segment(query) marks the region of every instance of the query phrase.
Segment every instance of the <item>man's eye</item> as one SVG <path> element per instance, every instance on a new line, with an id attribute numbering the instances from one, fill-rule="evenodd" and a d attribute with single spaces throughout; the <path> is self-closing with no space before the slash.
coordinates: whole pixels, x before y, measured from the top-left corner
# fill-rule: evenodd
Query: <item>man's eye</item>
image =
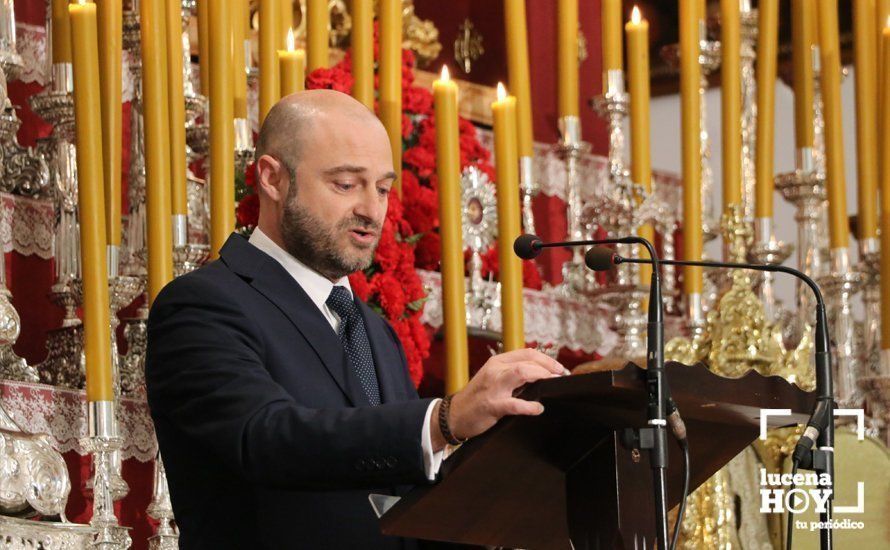
<path id="1" fill-rule="evenodd" d="M 339 189 L 343 191 L 347 191 L 353 188 L 354 184 L 346 182 L 334 182 L 335 186 Z"/>
<path id="2" fill-rule="evenodd" d="M 380 187 L 378 189 L 378 193 L 382 196 L 387 196 L 390 194 L 391 190 L 390 188 Z"/>

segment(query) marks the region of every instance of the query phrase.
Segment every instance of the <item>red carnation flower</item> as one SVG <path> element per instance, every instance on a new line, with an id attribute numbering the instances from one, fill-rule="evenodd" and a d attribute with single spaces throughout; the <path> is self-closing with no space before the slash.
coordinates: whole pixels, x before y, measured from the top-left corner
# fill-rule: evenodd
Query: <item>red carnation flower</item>
<path id="1" fill-rule="evenodd" d="M 380 300 L 380 304 L 388 319 L 398 319 L 404 314 L 407 303 L 403 289 L 398 280 L 390 274 L 384 272 L 379 274 L 374 278 L 373 285 L 374 290 L 376 290 Z"/>
<path id="2" fill-rule="evenodd" d="M 239 226 L 244 227 L 254 227 L 258 224 L 259 206 L 259 197 L 255 194 L 249 194 L 241 199 L 236 208 L 236 220 Z"/>
<path id="3" fill-rule="evenodd" d="M 306 78 L 306 89 L 329 89 L 349 94 L 352 90 L 353 84 L 353 78 L 351 73 L 345 71 L 339 66 L 335 66 L 330 68 L 321 68 L 313 70 Z"/>
<path id="4" fill-rule="evenodd" d="M 256 187 L 256 162 L 252 162 L 245 170 L 244 179 L 245 185 L 250 189 L 255 191 Z"/>
<path id="5" fill-rule="evenodd" d="M 359 271 L 348 276 L 351 289 L 359 299 L 367 302 L 372 290 L 370 285 L 364 272 Z"/>

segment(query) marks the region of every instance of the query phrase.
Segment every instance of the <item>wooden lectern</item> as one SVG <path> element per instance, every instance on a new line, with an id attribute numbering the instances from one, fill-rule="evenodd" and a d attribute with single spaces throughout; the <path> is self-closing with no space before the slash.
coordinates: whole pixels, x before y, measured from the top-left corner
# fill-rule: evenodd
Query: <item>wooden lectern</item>
<path id="1" fill-rule="evenodd" d="M 380 518 L 382 533 L 431 540 L 526 549 L 580 550 L 653 548 L 655 531 L 652 475 L 646 450 L 625 449 L 620 442 L 622 429 L 646 426 L 645 371 L 630 363 L 622 369 L 542 380 L 524 388 L 522 398 L 543 402 L 546 411 L 538 417 L 508 417 L 484 434 L 467 442 L 442 465 L 440 481 L 433 485 L 416 487 L 391 507 Z M 815 400 L 813 393 L 807 393 L 778 377 L 765 377 L 753 371 L 738 379 L 723 378 L 710 372 L 706 367 L 667 363 L 666 372 L 672 394 L 687 425 L 691 460 L 691 490 L 703 483 L 759 436 L 760 409 L 792 409 L 793 417 L 770 417 L 770 428 L 806 422 Z M 682 493 L 682 452 L 671 438 L 668 477 L 668 508 L 678 505 Z"/>

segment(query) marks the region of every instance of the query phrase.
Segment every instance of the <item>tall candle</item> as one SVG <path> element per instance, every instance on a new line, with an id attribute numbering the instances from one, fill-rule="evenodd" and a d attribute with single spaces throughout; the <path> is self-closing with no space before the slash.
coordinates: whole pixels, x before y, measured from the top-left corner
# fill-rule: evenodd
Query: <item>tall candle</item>
<path id="1" fill-rule="evenodd" d="M 352 19 L 351 52 L 352 70 L 354 81 L 352 93 L 354 98 L 370 109 L 374 110 L 374 63 L 373 40 L 373 5 L 372 0 L 352 0 Z"/>
<path id="2" fill-rule="evenodd" d="M 578 21 L 578 0 L 558 0 L 557 8 L 558 24 L 557 34 L 558 42 L 558 117 L 579 116 L 579 104 Z"/>
<path id="3" fill-rule="evenodd" d="M 756 192 L 755 213 L 756 218 L 773 218 L 774 185 L 773 181 L 774 159 L 774 119 L 777 64 L 778 20 L 778 0 L 761 0 L 758 7 L 759 19 L 759 26 L 757 48 L 757 111 L 755 160 L 756 164 L 756 175 L 755 188 Z"/>
<path id="4" fill-rule="evenodd" d="M 182 8 L 181 0 L 166 0 L 166 27 L 167 77 L 167 90 L 169 105 L 169 131 L 171 206 L 173 215 L 187 215 L 187 168 L 185 127 L 186 123 L 184 90 L 182 20 Z"/>
<path id="5" fill-rule="evenodd" d="M 880 271 L 881 299 L 881 349 L 886 351 L 882 353 L 882 375 L 889 375 L 890 359 L 887 355 L 890 351 L 890 303 L 890 109 L 882 109 L 880 124 L 880 133 L 883 137 L 881 144 L 881 152 L 879 156 L 881 163 L 881 191 L 880 195 L 881 209 L 881 248 Z M 881 91 L 882 95 L 880 103 L 884 105 L 890 105 L 890 13 L 883 26 L 881 39 L 882 65 L 880 73 L 882 80 Z"/>
<path id="6" fill-rule="evenodd" d="M 813 110 L 814 96 L 814 72 L 812 50 L 815 43 L 815 9 L 814 0 L 792 0 L 792 13 L 791 17 L 793 50 L 792 51 L 795 125 L 795 140 L 797 148 L 812 148 L 814 144 Z"/>
<path id="7" fill-rule="evenodd" d="M 98 30 L 98 42 L 103 44 L 99 59 L 102 114 L 102 139 L 106 240 L 107 244 L 119 246 L 121 242 L 121 171 L 122 137 L 122 13 L 121 0 L 102 0 L 97 4 Z"/>
<path id="8" fill-rule="evenodd" d="M 680 0 L 680 67 L 682 166 L 683 190 L 683 258 L 689 260 L 700 260 L 702 255 L 702 226 L 700 126 L 700 85 L 701 69 L 698 62 L 700 46 L 699 37 L 699 0 Z M 684 272 L 683 285 L 685 294 L 702 294 L 702 269 L 697 267 L 685 267 Z"/>
<path id="9" fill-rule="evenodd" d="M 875 4 L 876 14 L 875 20 L 877 33 L 876 48 L 876 61 L 879 66 L 882 63 L 883 55 L 883 31 L 885 23 L 890 19 L 890 0 L 877 0 Z M 876 87 L 876 97 L 883 98 L 883 79 L 878 77 Z M 877 110 L 877 116 L 879 120 L 883 120 L 885 105 L 883 101 L 878 101 Z M 883 152 L 883 145 L 886 134 L 879 131 L 877 137 L 878 150 Z M 878 174 L 879 179 L 883 177 L 883 169 L 879 161 Z M 885 74 L 881 72 L 882 68 L 878 66 L 878 74 Z M 883 68 L 884 72 L 888 69 Z"/>
<path id="10" fill-rule="evenodd" d="M 516 107 L 516 98 L 508 95 L 500 82 L 497 88 L 498 98 L 492 105 L 495 147 L 498 224 L 498 243 L 499 279 L 501 287 L 502 339 L 504 351 L 511 351 L 525 347 L 522 288 L 523 284 L 522 263 L 513 251 L 512 243 L 521 233 L 519 192 L 518 157 Z"/>
<path id="11" fill-rule="evenodd" d="M 821 63 L 820 77 L 823 96 L 825 127 L 826 169 L 828 204 L 830 250 L 845 248 L 849 245 L 849 234 L 846 198 L 846 184 L 844 168 L 844 152 L 840 84 L 840 57 L 837 12 L 837 0 L 823 0 L 818 3 L 818 14 L 820 41 Z"/>
<path id="12" fill-rule="evenodd" d="M 112 368 L 109 329 L 110 320 L 106 256 L 102 147 L 102 126 L 100 100 L 100 80 L 98 63 L 97 20 L 95 4 L 86 3 L 69 5 L 73 54 L 75 127 L 77 148 L 78 192 L 82 277 L 84 348 L 86 363 L 86 391 L 88 401 L 113 401 Z"/>
<path id="13" fill-rule="evenodd" d="M 288 33 L 287 42 L 287 49 L 279 51 L 280 82 L 281 86 L 280 95 L 284 97 L 290 94 L 303 90 L 305 83 L 305 66 L 306 62 L 305 51 L 301 49 L 295 51 L 294 44 L 294 35 L 292 30 Z"/>
<path id="14" fill-rule="evenodd" d="M 232 26 L 232 74 L 233 96 L 233 109 L 234 117 L 244 119 L 248 118 L 247 89 L 247 50 L 245 46 L 247 37 L 245 20 L 248 16 L 248 0 L 234 0 L 234 8 L 232 12 L 233 19 Z"/>
<path id="15" fill-rule="evenodd" d="M 853 7 L 854 49 L 855 67 L 857 170 L 858 211 L 857 226 L 859 241 L 877 238 L 877 181 L 878 173 L 877 114 L 876 53 L 874 0 L 854 0 Z"/>
<path id="16" fill-rule="evenodd" d="M 159 292 L 173 278 L 170 169 L 168 85 L 166 63 L 166 47 L 165 0 L 140 0 L 140 8 L 142 63 L 142 82 L 145 155 L 148 269 L 147 289 L 149 301 L 153 301 Z"/>
<path id="17" fill-rule="evenodd" d="M 741 204 L 742 197 L 741 188 L 741 72 L 740 51 L 741 45 L 739 0 L 721 0 L 721 80 L 722 143 L 723 197 L 724 208 L 736 204 Z"/>
<path id="18" fill-rule="evenodd" d="M 623 70 L 623 59 L 621 29 L 622 25 L 622 0 L 601 0 L 602 63 L 604 72 L 611 70 Z M 604 88 L 607 82 L 604 78 Z"/>
<path id="19" fill-rule="evenodd" d="M 443 322 L 445 345 L 445 393 L 451 394 L 463 388 L 469 379 L 464 280 L 464 261 L 462 233 L 460 166 L 458 131 L 457 84 L 449 79 L 447 67 L 443 67 L 441 78 L 433 83 L 436 137 L 437 171 L 439 183 L 439 208 L 441 251 L 442 297 Z"/>
<path id="20" fill-rule="evenodd" d="M 651 191 L 650 121 L 650 93 L 649 28 L 648 21 L 642 18 L 639 9 L 634 5 L 631 20 L 625 25 L 625 29 L 628 52 L 628 80 L 630 100 L 631 142 L 631 178 L 634 183 L 642 186 L 647 192 Z M 643 264 L 639 270 L 641 284 L 649 284 L 652 272 L 651 266 Z M 650 224 L 646 224 L 638 230 L 640 235 L 648 239 L 653 236 L 654 230 Z"/>
<path id="21" fill-rule="evenodd" d="M 530 89 L 528 46 L 526 19 L 525 0 L 505 0 L 504 8 L 508 71 L 510 91 L 516 96 L 517 108 L 517 124 L 519 155 L 523 157 L 532 157 L 534 153 L 533 147 L 532 101 Z"/>
<path id="22" fill-rule="evenodd" d="M 272 106 L 279 100 L 279 80 L 277 54 L 278 46 L 278 0 L 260 0 L 259 7 L 259 77 L 260 81 L 259 96 L 259 121 L 261 125 Z M 206 3 L 206 0 L 198 4 Z M 205 93 L 210 94 L 209 90 Z"/>
<path id="23" fill-rule="evenodd" d="M 210 113 L 210 175 L 211 197 L 211 223 L 210 240 L 211 256 L 217 259 L 220 249 L 235 227 L 234 216 L 234 137 L 232 89 L 229 79 L 231 60 L 231 50 L 227 48 L 215 48 L 211 50 Z M 231 32 L 231 19 L 227 0 L 210 0 L 210 32 L 211 42 L 215 44 L 226 44 Z"/>
<path id="24" fill-rule="evenodd" d="M 201 94 L 206 97 L 209 93 L 209 52 L 210 48 L 208 4 L 206 1 L 197 1 L 197 8 L 198 39 L 199 59 L 199 66 L 200 86 Z"/>
<path id="25" fill-rule="evenodd" d="M 54 64 L 59 63 L 72 63 L 71 27 L 68 6 L 68 0 L 52 0 L 52 11 L 51 15 L 52 29 L 52 61 Z"/>
<path id="26" fill-rule="evenodd" d="M 307 0 L 307 56 L 308 68 L 310 72 L 318 68 L 328 67 L 329 61 L 329 16 L 327 0 Z"/>
<path id="27" fill-rule="evenodd" d="M 379 0 L 379 38 L 380 44 L 379 67 L 379 117 L 387 131 L 390 141 L 394 168 L 397 174 L 401 174 L 402 140 L 401 136 L 402 108 L 401 69 L 402 49 L 402 7 L 401 0 Z"/>

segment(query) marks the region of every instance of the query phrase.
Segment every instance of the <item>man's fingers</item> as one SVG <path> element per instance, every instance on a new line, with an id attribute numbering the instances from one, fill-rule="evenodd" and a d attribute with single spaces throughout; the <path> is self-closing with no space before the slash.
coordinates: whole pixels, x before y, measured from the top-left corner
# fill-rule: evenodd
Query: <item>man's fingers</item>
<path id="1" fill-rule="evenodd" d="M 513 389 L 522 385 L 533 382 L 537 380 L 558 376 L 559 375 L 535 362 L 527 361 L 522 362 L 516 362 L 509 365 L 505 372 L 506 374 L 505 379 L 510 388 Z"/>
<path id="2" fill-rule="evenodd" d="M 509 398 L 503 402 L 503 415 L 526 415 L 535 416 L 544 412 L 544 406 L 539 402 L 526 400 L 518 398 Z"/>
<path id="3" fill-rule="evenodd" d="M 541 352 L 537 350 L 529 348 L 525 348 L 503 353 L 497 357 L 504 363 L 529 362 L 534 362 L 547 369 L 555 374 L 566 375 L 570 373 L 561 363 Z"/>

